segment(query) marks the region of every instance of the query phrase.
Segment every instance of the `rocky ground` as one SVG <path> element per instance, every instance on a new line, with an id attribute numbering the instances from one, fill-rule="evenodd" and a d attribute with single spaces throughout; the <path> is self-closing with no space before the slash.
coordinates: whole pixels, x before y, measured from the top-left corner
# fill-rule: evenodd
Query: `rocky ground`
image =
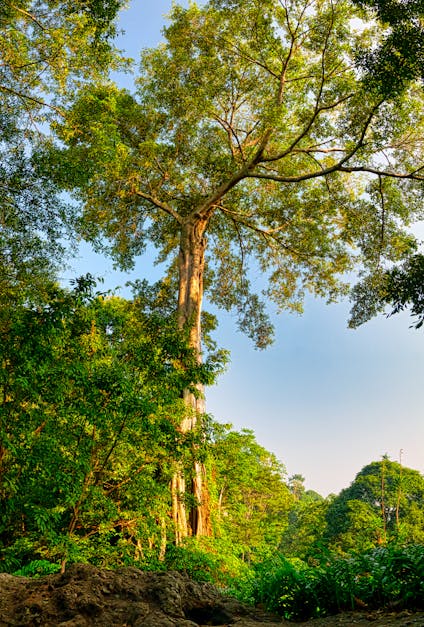
<path id="1" fill-rule="evenodd" d="M 244 606 L 232 598 L 224 597 L 214 588 L 207 584 L 199 584 L 176 572 L 144 572 L 134 568 L 129 568 L 112 571 L 101 570 L 89 565 L 71 565 L 63 575 L 57 574 L 35 579 L 0 574 L 0 627 L 44 626 L 53 627 L 84 627 L 88 626 L 115 627 L 203 627 L 209 625 L 248 627 L 277 627 L 294 625 L 256 609 Z M 424 627 L 424 612 L 412 613 L 404 611 L 399 613 L 366 612 L 341 614 L 337 616 L 296 624 L 311 627 L 350 626 L 401 627 Z"/>

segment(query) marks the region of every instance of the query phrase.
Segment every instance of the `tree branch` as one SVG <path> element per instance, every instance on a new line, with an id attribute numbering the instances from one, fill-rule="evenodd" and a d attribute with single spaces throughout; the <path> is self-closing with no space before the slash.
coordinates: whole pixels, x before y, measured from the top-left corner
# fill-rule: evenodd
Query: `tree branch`
<path id="1" fill-rule="evenodd" d="M 353 167 L 343 166 L 336 168 L 340 171 L 345 172 L 362 172 L 374 174 L 378 176 L 391 178 L 404 179 L 423 181 L 424 179 L 424 174 L 420 174 L 418 173 L 424 170 L 424 165 L 408 173 L 396 172 L 392 172 L 381 170 L 374 168 L 363 166 L 351 166 Z"/>
<path id="2" fill-rule="evenodd" d="M 180 224 L 182 223 L 182 217 L 171 207 L 166 203 L 164 203 L 158 199 L 151 195 L 143 192 L 139 190 L 134 190 L 134 192 L 137 196 L 146 200 L 156 207 L 160 209 L 165 212 L 171 216 Z"/>
<path id="3" fill-rule="evenodd" d="M 296 146 L 307 134 L 321 112 L 330 110 L 345 102 L 351 98 L 353 94 L 348 95 L 331 104 L 327 105 L 318 106 L 320 95 L 322 91 L 322 87 L 320 87 L 319 94 L 313 114 L 303 130 L 293 141 L 287 149 L 276 155 L 266 157 L 260 160 L 263 162 L 273 162 L 282 159 L 292 152 Z"/>
<path id="4" fill-rule="evenodd" d="M 0 85 L 0 91 L 4 91 L 13 95 L 19 98 L 24 101 L 28 100 L 37 104 L 41 106 L 50 108 L 58 113 L 64 118 L 64 113 L 57 107 L 34 97 L 23 93 L 1 84 Z"/>
<path id="5" fill-rule="evenodd" d="M 294 249 L 280 240 L 276 238 L 276 234 L 287 228 L 287 223 L 291 222 L 288 219 L 285 224 L 275 228 L 265 229 L 245 219 L 236 213 L 220 205 L 219 209 L 225 213 L 228 213 L 236 229 L 236 224 L 240 224 L 245 227 L 253 231 L 265 239 L 270 247 L 274 250 L 278 252 L 278 246 L 290 252 L 290 253 L 300 258 L 309 258 L 310 256 L 302 253 Z"/>
<path id="6" fill-rule="evenodd" d="M 245 177 L 272 180 L 279 182 L 292 183 L 311 179 L 326 175 L 336 171 L 365 171 L 372 172 L 372 169 L 368 169 L 359 167 L 355 168 L 343 168 L 343 165 L 356 154 L 363 145 L 366 133 L 370 125 L 376 111 L 385 99 L 382 99 L 373 107 L 366 120 L 360 136 L 356 144 L 349 153 L 344 156 L 340 161 L 332 166 L 294 177 L 287 177 L 276 175 L 255 173 L 249 170 Z M 290 153 L 289 148 L 282 153 L 280 158 Z M 375 174 L 389 175 L 382 171 L 374 170 Z M 268 159 L 264 159 L 260 162 L 268 162 Z M 410 177 L 402 177 L 405 178 L 412 178 Z"/>
<path id="7" fill-rule="evenodd" d="M 43 25 L 36 17 L 25 10 L 12 4 L 10 4 L 11 8 L 12 8 L 26 17 L 36 24 L 41 30 L 45 31 L 46 29 Z"/>
<path id="8" fill-rule="evenodd" d="M 230 121 L 215 114 L 213 117 L 215 119 L 225 132 L 228 138 L 228 142 L 231 153 L 234 160 L 236 160 L 237 156 L 233 143 L 233 138 L 235 142 L 236 142 L 239 154 L 241 157 L 242 162 L 245 162 L 243 151 L 237 133 L 232 124 L 233 120 L 233 115 L 231 115 Z"/>
<path id="9" fill-rule="evenodd" d="M 351 167 L 340 165 L 341 161 L 339 164 L 313 172 L 291 177 L 257 173 L 248 173 L 244 176 L 247 178 L 254 178 L 270 180 L 285 183 L 293 183 L 300 182 L 327 175 L 337 171 L 350 173 L 355 172 L 361 172 L 373 174 L 384 177 L 422 181 L 424 180 L 424 176 L 416 173 L 424 169 L 424 166 L 410 173 L 390 172 L 369 167 L 363 166 L 353 166 Z"/>

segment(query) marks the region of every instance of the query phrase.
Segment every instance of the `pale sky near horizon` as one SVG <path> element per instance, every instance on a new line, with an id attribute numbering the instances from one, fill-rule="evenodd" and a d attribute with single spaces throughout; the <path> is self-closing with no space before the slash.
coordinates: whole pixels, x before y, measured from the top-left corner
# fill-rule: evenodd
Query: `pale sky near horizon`
<path id="1" fill-rule="evenodd" d="M 424 471 L 424 422 L 422 418 L 422 383 L 424 379 L 424 330 L 409 329 L 411 319 L 405 314 L 386 319 L 383 315 L 354 331 L 346 329 L 350 306 L 348 302 L 330 306 L 309 296 L 302 316 L 286 314 L 273 318 L 276 328 L 274 346 L 262 352 L 256 351 L 249 340 L 236 331 L 235 321 L 227 314 L 219 314 L 220 325 L 216 337 L 220 346 L 231 351 L 231 361 L 228 370 L 219 380 L 217 385 L 207 390 L 207 409 L 219 422 L 231 422 L 236 430 L 246 428 L 254 430 L 258 442 L 277 456 L 286 466 L 288 475 L 299 473 L 306 477 L 306 487 L 325 495 L 338 492 L 348 486 L 363 466 L 387 453 L 391 459 L 398 461 L 401 449 L 403 465 Z M 143 47 L 156 45 L 160 40 L 164 17 L 171 7 L 171 0 L 132 0 L 130 8 L 122 14 L 120 25 L 126 32 L 119 38 L 119 46 L 138 61 L 139 52 Z M 138 261 L 131 275 L 114 272 L 110 260 L 95 255 L 84 245 L 70 275 L 86 273 L 105 276 L 105 285 L 109 288 L 124 284 L 129 278 L 158 279 L 160 274 L 157 268 L 152 270 L 150 254 Z M 119 77 L 120 84 L 130 88 L 131 79 Z"/>

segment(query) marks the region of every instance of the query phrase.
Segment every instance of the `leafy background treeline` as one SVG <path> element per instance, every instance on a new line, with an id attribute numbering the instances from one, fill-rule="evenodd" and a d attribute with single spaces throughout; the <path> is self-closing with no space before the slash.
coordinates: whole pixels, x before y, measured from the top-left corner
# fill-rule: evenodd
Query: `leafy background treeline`
<path id="1" fill-rule="evenodd" d="M 358 606 L 419 607 L 424 597 L 424 479 L 419 473 L 385 457 L 362 468 L 350 487 L 326 499 L 304 488 L 302 476 L 286 477 L 284 466 L 247 431 L 237 432 L 203 414 L 203 387 L 213 383 L 225 365 L 226 353 L 213 344 L 214 317 L 201 310 L 204 289 L 215 304 L 237 314 L 239 326 L 263 349 L 273 333 L 264 304 L 248 280 L 249 263 L 258 265 L 271 282 L 268 294 L 281 307 L 300 309 L 305 289 L 332 299 L 347 291 L 343 273 L 355 267 L 363 278 L 354 291 L 353 325 L 361 323 L 390 302 L 397 310 L 412 302 L 414 315 L 422 316 L 419 244 L 406 227 L 422 215 L 422 49 L 403 46 L 422 32 L 422 8 L 410 1 L 407 24 L 394 6 L 376 5 L 374 15 L 380 20 L 359 33 L 349 26 L 353 14 L 368 20 L 369 13 L 346 2 L 314 4 L 215 0 L 202 7 L 174 7 L 164 46 L 145 52 L 136 96 L 118 88 L 108 79 L 109 71 L 127 67 L 127 61 L 112 47 L 119 0 L 4 1 L 0 9 L 0 153 L 0 333 L 1 337 L 0 490 L 0 570 L 35 575 L 63 569 L 71 562 L 87 562 L 106 567 L 130 565 L 153 569 L 176 568 L 229 589 L 245 600 L 259 602 L 293 620 Z M 72 290 L 63 289 L 56 281 L 73 241 L 82 236 L 110 252 L 124 269 L 151 241 L 169 266 L 165 278 L 154 286 L 135 281 L 131 300 L 98 292 L 92 275 L 76 279 Z"/>

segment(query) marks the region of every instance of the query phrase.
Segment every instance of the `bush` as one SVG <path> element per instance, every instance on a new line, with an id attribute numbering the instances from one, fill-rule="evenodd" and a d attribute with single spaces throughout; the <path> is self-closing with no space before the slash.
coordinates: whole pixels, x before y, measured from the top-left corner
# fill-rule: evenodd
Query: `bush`
<path id="1" fill-rule="evenodd" d="M 60 571 L 60 564 L 52 563 L 46 560 L 34 560 L 25 566 L 14 572 L 13 575 L 17 576 L 32 577 L 39 577 L 47 575 L 56 573 Z"/>
<path id="2" fill-rule="evenodd" d="M 239 589 L 238 596 L 251 599 L 254 603 L 263 603 L 268 610 L 278 613 L 288 620 L 304 620 L 365 606 L 371 609 L 383 608 L 388 606 L 403 609 L 420 609 L 424 607 L 424 545 L 413 545 L 402 548 L 378 548 L 363 554 L 343 558 L 336 556 L 329 557 L 321 564 L 314 567 L 309 566 L 299 560 L 285 559 L 282 555 L 263 562 L 255 567 L 256 578 L 244 588 Z"/>
<path id="3" fill-rule="evenodd" d="M 237 556 L 234 548 L 231 544 L 219 539 L 205 538 L 187 538 L 182 546 L 170 545 L 167 549 L 164 564 L 166 568 L 184 572 L 196 581 L 209 582 L 232 591 L 236 581 L 245 581 L 251 569 Z"/>
<path id="4" fill-rule="evenodd" d="M 259 564 L 254 567 L 255 577 L 251 583 L 250 594 L 246 594 L 246 590 L 237 596 L 246 598 L 250 597 L 253 602 L 262 604 L 268 609 L 281 615 L 288 620 L 302 620 L 315 615 L 316 600 L 314 594 L 312 582 L 315 571 L 309 568 L 299 559 L 287 559 L 282 556 L 276 556 Z"/>

